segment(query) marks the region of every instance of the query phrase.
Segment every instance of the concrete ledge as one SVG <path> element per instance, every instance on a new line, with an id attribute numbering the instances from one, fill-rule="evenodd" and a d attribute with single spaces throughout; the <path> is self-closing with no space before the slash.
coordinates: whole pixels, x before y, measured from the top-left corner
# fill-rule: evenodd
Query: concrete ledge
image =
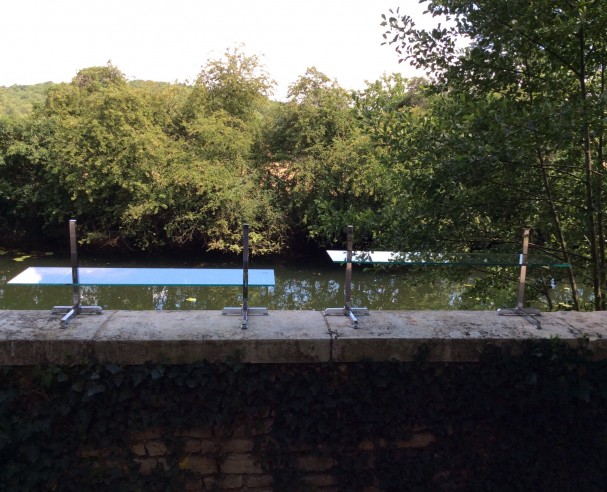
<path id="1" fill-rule="evenodd" d="M 360 328 L 354 330 L 345 316 L 326 317 L 316 311 L 272 311 L 269 316 L 250 317 L 248 330 L 241 330 L 239 318 L 221 315 L 221 311 L 107 311 L 102 315 L 83 315 L 78 317 L 65 329 L 60 328 L 59 317 L 50 315 L 48 311 L 0 311 L 0 365 L 75 364 L 91 361 L 122 364 L 165 363 L 188 363 L 205 360 L 217 363 L 235 358 L 243 362 L 275 363 L 355 362 L 363 359 L 411 361 L 423 345 L 430 349 L 429 358 L 434 361 L 458 362 L 475 361 L 487 345 L 498 345 L 513 353 L 518 352 L 524 340 L 557 337 L 576 345 L 581 338 L 588 338 L 595 359 L 607 359 L 607 312 L 580 313 L 576 312 L 546 313 L 540 317 L 542 329 L 538 330 L 524 319 L 514 316 L 499 316 L 492 311 L 373 311 L 370 316 L 360 317 Z"/>

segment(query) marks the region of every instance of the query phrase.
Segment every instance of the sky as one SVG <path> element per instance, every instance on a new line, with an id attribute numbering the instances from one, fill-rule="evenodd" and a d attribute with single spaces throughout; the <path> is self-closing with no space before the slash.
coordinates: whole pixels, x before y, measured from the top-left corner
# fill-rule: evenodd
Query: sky
<path id="1" fill-rule="evenodd" d="M 209 59 L 221 59 L 226 51 L 238 47 L 248 56 L 256 55 L 276 84 L 274 99 L 285 99 L 289 86 L 312 65 L 347 89 L 363 89 L 366 81 L 375 81 L 384 73 L 400 72 L 407 76 L 416 75 L 405 63 L 399 64 L 397 55 L 391 46 L 382 46 L 381 14 L 397 7 L 416 21 L 417 25 L 424 25 L 423 6 L 416 0 L 212 0 L 20 0 L 2 2 L 0 6 L 0 86 L 27 85 L 44 82 L 69 82 L 80 69 L 111 63 L 124 73 L 128 80 L 136 79 L 173 82 L 193 82 Z M 431 17 L 425 23 L 432 25 Z"/>

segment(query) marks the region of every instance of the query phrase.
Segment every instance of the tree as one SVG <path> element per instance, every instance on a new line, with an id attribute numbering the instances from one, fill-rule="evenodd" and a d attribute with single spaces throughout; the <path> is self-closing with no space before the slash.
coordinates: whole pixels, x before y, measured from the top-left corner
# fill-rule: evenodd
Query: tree
<path id="1" fill-rule="evenodd" d="M 183 106 L 181 119 L 182 135 L 192 152 L 205 159 L 228 166 L 243 175 L 249 172 L 248 165 L 251 149 L 257 137 L 261 121 L 261 114 L 268 103 L 267 94 L 273 85 L 256 57 L 250 57 L 237 50 L 226 52 L 224 58 L 219 60 L 210 60 L 200 73 L 189 97 Z"/>
<path id="2" fill-rule="evenodd" d="M 0 87 L 0 116 L 17 117 L 24 117 L 30 113 L 33 109 L 34 105 L 45 102 L 47 90 L 54 85 L 52 82 L 46 82 L 44 83 L 29 85 L 15 85 L 8 87 Z"/>
<path id="3" fill-rule="evenodd" d="M 245 111 L 233 116 L 220 107 L 210 110 L 211 105 L 191 108 L 193 88 L 144 84 L 128 84 L 118 69 L 107 66 L 82 69 L 71 82 L 54 87 L 33 118 L 44 131 L 35 135 L 31 146 L 40 153 L 35 162 L 47 176 L 42 182 L 55 183 L 57 192 L 38 212 L 46 224 L 62 223 L 70 217 L 78 217 L 84 241 L 101 246 L 153 249 L 171 246 L 204 245 L 208 250 L 231 251 L 240 249 L 242 222 L 249 222 L 255 233 L 251 235 L 251 249 L 257 253 L 276 252 L 282 247 L 282 223 L 278 212 L 272 209 L 269 194 L 259 188 L 255 172 L 249 172 L 249 151 L 258 125 L 252 105 L 246 110 L 250 120 L 243 120 Z"/>
<path id="4" fill-rule="evenodd" d="M 260 104 L 264 104 L 271 93 L 274 83 L 269 77 L 264 67 L 257 56 L 249 56 L 237 48 L 226 51 L 222 59 L 209 60 L 199 75 L 195 85 L 205 90 L 208 109 L 212 112 L 223 110 L 233 116 L 247 119 L 258 110 Z"/>
<path id="5" fill-rule="evenodd" d="M 265 177 L 266 188 L 276 194 L 278 207 L 286 211 L 293 236 L 300 244 L 307 240 L 316 245 L 334 244 L 340 239 L 344 226 L 353 222 L 357 223 L 358 237 L 371 238 L 380 189 L 377 164 L 367 137 L 360 132 L 352 105 L 352 96 L 328 77 L 314 68 L 310 68 L 289 87 L 289 101 L 275 105 L 268 114 L 261 141 L 257 149 L 259 166 Z"/>
<path id="6" fill-rule="evenodd" d="M 62 186 L 55 180 L 49 179 L 40 160 L 44 153 L 44 149 L 38 149 L 32 145 L 32 135 L 42 135 L 45 130 L 42 126 L 25 119 L 10 119 L 1 117 L 0 122 L 0 228 L 3 232 L 3 238 L 5 242 L 25 243 L 28 238 L 26 232 L 28 228 L 39 231 L 45 229 L 46 221 L 41 220 L 41 211 L 45 210 L 49 215 L 57 214 L 66 204 L 60 199 Z"/>
<path id="7" fill-rule="evenodd" d="M 82 69 L 70 83 L 57 86 L 50 91 L 46 102 L 35 117 L 49 129 L 40 145 L 46 149 L 45 170 L 59 182 L 71 203 L 70 207 L 54 220 L 62 222 L 68 219 L 67 215 L 78 217 L 88 241 L 103 244 L 120 244 L 144 248 L 162 244 L 163 240 L 158 234 L 156 221 L 140 221 L 141 202 L 148 202 L 147 215 L 154 214 L 167 205 L 160 202 L 154 207 L 149 206 L 150 197 L 162 197 L 158 192 L 158 177 L 179 151 L 155 119 L 155 115 L 139 91 L 129 86 L 120 72 L 113 66 Z"/>
<path id="8" fill-rule="evenodd" d="M 171 231 L 179 237 L 188 236 L 194 231 L 207 236 L 210 249 L 231 250 L 239 248 L 243 221 L 248 223 L 256 233 L 251 235 L 252 251 L 259 253 L 277 252 L 283 247 L 285 230 L 284 220 L 280 211 L 274 205 L 271 192 L 261 189 L 259 173 L 253 163 L 253 147 L 258 138 L 262 115 L 269 103 L 267 96 L 273 85 L 257 57 L 245 55 L 238 50 L 226 52 L 223 59 L 209 61 L 200 74 L 189 97 L 182 108 L 181 126 L 181 141 L 188 157 L 189 167 L 196 174 L 188 183 L 182 175 L 181 185 L 186 186 L 179 197 L 189 197 L 189 202 L 181 201 L 179 209 L 184 211 L 170 226 Z"/>
<path id="9" fill-rule="evenodd" d="M 543 209 L 535 218 L 536 229 L 546 230 L 542 219 L 549 215 L 552 223 L 552 239 L 564 258 L 582 266 L 577 254 L 588 257 L 595 309 L 606 309 L 607 273 L 605 269 L 605 215 L 606 171 L 603 153 L 605 102 L 605 62 L 607 58 L 606 28 L 607 16 L 599 1 L 554 2 L 546 0 L 481 0 L 439 0 L 428 3 L 428 14 L 442 16 L 450 23 L 428 31 L 416 29 L 411 19 L 394 11 L 383 18 L 388 42 L 395 44 L 401 58 L 427 70 L 439 88 L 451 97 L 462 97 L 482 105 L 484 100 L 492 101 L 494 131 L 477 134 L 475 139 L 494 136 L 501 126 L 504 138 L 497 149 L 487 138 L 481 144 L 493 146 L 494 161 L 505 170 L 510 165 L 525 177 L 530 200 L 535 200 Z M 487 121 L 486 115 L 468 113 L 465 117 Z M 572 293 L 576 292 L 574 276 L 571 271 Z M 533 216 L 521 215 L 521 220 L 534 220 Z M 487 154 L 479 152 L 480 159 Z"/>

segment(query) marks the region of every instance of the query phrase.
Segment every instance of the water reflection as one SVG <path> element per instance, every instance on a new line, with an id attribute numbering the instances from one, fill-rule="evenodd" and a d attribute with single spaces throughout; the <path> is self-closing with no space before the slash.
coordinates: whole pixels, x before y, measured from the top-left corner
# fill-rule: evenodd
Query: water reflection
<path id="1" fill-rule="evenodd" d="M 359 264 L 381 264 L 431 266 L 505 266 L 514 267 L 520 265 L 520 254 L 489 253 L 451 253 L 429 252 L 411 252 L 377 251 L 352 251 L 352 262 Z M 539 254 L 531 254 L 527 259 L 527 266 L 550 266 L 558 268 L 567 268 L 569 265 L 559 260 Z M 339 262 L 343 263 L 347 261 L 347 252 L 343 250 L 328 250 L 327 252 L 333 262 Z"/>
<path id="2" fill-rule="evenodd" d="M 377 310 L 440 309 L 491 309 L 516 305 L 516 283 L 490 282 L 482 274 L 459 268 L 400 267 L 374 268 L 355 266 L 353 272 L 352 305 Z M 328 257 L 325 261 L 310 262 L 304 269 L 299 263 L 282 262 L 278 265 L 251 263 L 253 268 L 274 268 L 276 279 L 275 287 L 249 288 L 249 302 L 251 306 L 264 306 L 274 310 L 322 310 L 329 307 L 341 307 L 344 303 L 344 267 L 332 263 Z M 98 305 L 106 309 L 151 310 L 219 310 L 227 306 L 239 306 L 242 301 L 242 289 L 231 287 L 132 287 L 82 287 L 82 301 L 84 305 Z M 0 309 L 49 309 L 56 305 L 71 304 L 71 286 L 7 286 L 6 282 L 29 266 L 69 266 L 69 260 L 44 257 L 15 262 L 9 255 L 0 256 Z M 130 262 L 119 264 L 113 261 L 112 266 L 172 266 L 193 266 L 189 265 L 137 263 Z M 560 282 L 552 292 L 556 302 L 568 297 Z M 85 259 L 81 263 L 93 266 L 106 266 L 110 261 Z M 231 264 L 205 265 L 211 267 L 239 268 L 236 262 Z M 545 310 L 546 304 L 539 297 L 534 306 Z M 511 269 L 512 278 L 516 280 L 516 269 Z"/>

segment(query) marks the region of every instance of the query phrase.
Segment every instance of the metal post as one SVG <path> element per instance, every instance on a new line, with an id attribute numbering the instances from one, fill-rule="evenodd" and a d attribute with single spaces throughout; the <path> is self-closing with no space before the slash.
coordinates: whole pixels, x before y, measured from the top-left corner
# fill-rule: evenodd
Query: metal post
<path id="1" fill-rule="evenodd" d="M 524 309 L 525 284 L 526 280 L 527 260 L 529 243 L 530 233 L 530 229 L 525 227 L 523 234 L 523 243 L 522 252 L 520 256 L 520 274 L 518 292 L 517 309 Z"/>
<path id="2" fill-rule="evenodd" d="M 72 275 L 72 289 L 73 307 L 76 313 L 79 314 L 81 305 L 81 292 L 79 283 L 78 262 L 77 246 L 76 225 L 76 220 L 72 218 L 69 222 L 70 248 Z"/>
<path id="3" fill-rule="evenodd" d="M 344 304 L 343 308 L 326 308 L 323 315 L 327 316 L 344 315 L 348 317 L 352 324 L 353 328 L 358 328 L 359 321 L 356 315 L 368 315 L 369 313 L 368 309 L 363 307 L 352 307 L 351 303 L 352 285 L 352 273 L 353 251 L 353 226 L 348 224 L 347 229 L 346 269 L 346 273 L 344 289 Z"/>
<path id="4" fill-rule="evenodd" d="M 72 306 L 61 320 L 61 325 L 65 327 L 73 316 L 80 314 L 81 310 L 81 292 L 79 283 L 78 266 L 77 246 L 76 227 L 76 220 L 72 218 L 69 222 L 70 250 L 72 274 Z"/>
<path id="5" fill-rule="evenodd" d="M 349 312 L 351 308 L 351 301 L 352 279 L 352 261 L 353 239 L 353 226 L 349 225 L 347 228 L 347 241 L 346 264 L 346 274 L 344 291 L 345 295 L 345 301 L 344 306 L 346 311 Z"/>
<path id="6" fill-rule="evenodd" d="M 497 310 L 498 315 L 515 315 L 523 317 L 530 323 L 535 325 L 537 329 L 541 329 L 541 322 L 533 316 L 541 315 L 541 313 L 538 309 L 526 308 L 524 307 L 524 303 L 526 276 L 528 257 L 528 252 L 530 236 L 530 229 L 526 227 L 523 231 L 523 243 L 519 261 L 520 268 L 519 283 L 518 287 L 517 304 L 515 308 L 501 308 Z"/>
<path id="7" fill-rule="evenodd" d="M 79 271 L 77 245 L 76 223 L 76 219 L 70 219 L 69 224 L 70 248 L 72 279 L 72 306 L 55 306 L 50 313 L 55 314 L 67 313 L 61 318 L 61 326 L 65 328 L 68 324 L 72 317 L 83 313 L 92 314 L 102 314 L 103 310 L 100 306 L 81 306 L 81 289 L 79 277 Z"/>
<path id="8" fill-rule="evenodd" d="M 242 329 L 247 329 L 248 321 L 248 279 L 249 257 L 249 225 L 245 223 L 243 227 L 243 296 L 242 319 Z"/>
<path id="9" fill-rule="evenodd" d="M 248 297 L 249 293 L 248 289 L 249 275 L 249 225 L 244 223 L 243 228 L 243 277 L 242 294 L 243 298 L 241 307 L 224 307 L 222 311 L 222 315 L 238 315 L 242 317 L 241 327 L 243 330 L 248 328 L 248 320 L 249 316 L 260 315 L 268 315 L 269 313 L 267 307 L 250 307 Z"/>

